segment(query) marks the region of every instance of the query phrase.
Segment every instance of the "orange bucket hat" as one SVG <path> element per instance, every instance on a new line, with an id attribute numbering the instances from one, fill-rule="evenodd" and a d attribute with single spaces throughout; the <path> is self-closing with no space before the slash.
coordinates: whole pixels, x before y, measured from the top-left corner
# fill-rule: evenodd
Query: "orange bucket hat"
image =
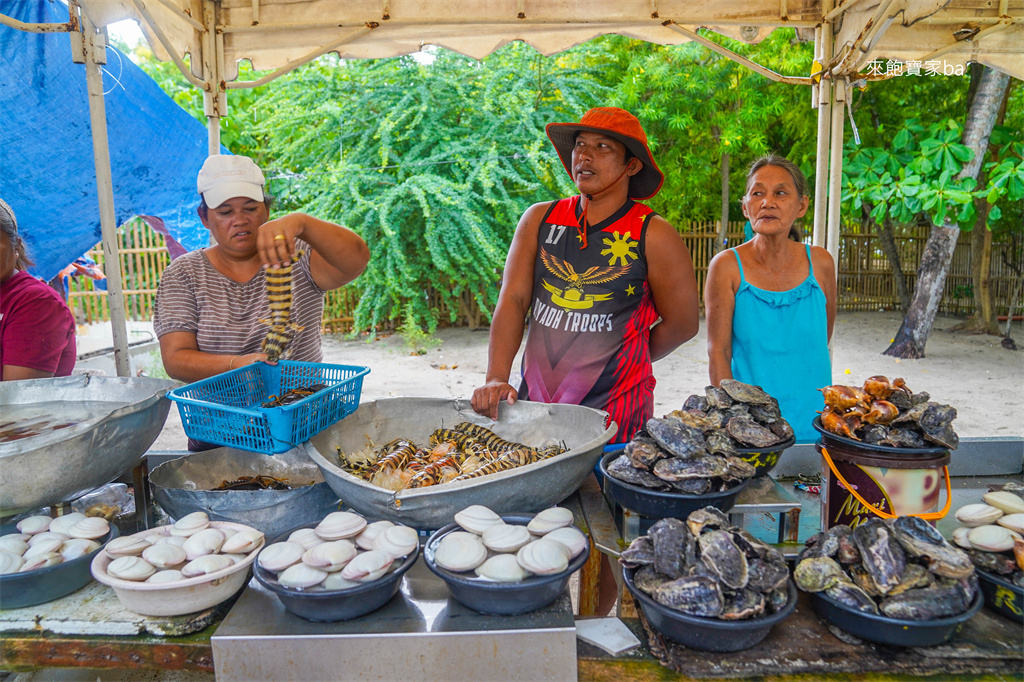
<path id="1" fill-rule="evenodd" d="M 664 176 L 654 161 L 647 143 L 647 138 L 639 121 L 636 117 L 621 108 L 610 107 L 590 108 L 578 123 L 551 123 L 546 126 L 546 133 L 553 144 L 567 172 L 572 176 L 571 157 L 577 133 L 585 131 L 600 133 L 610 136 L 624 144 L 631 153 L 643 163 L 643 168 L 630 178 L 628 196 L 633 199 L 647 199 L 657 194 L 663 184 Z"/>

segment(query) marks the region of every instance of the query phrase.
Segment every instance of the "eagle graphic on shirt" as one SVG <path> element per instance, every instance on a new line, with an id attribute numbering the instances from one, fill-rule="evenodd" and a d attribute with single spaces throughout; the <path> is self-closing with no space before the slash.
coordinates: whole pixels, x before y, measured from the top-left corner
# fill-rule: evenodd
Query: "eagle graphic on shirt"
<path id="1" fill-rule="evenodd" d="M 581 273 L 576 272 L 572 264 L 549 254 L 545 249 L 541 248 L 540 255 L 542 263 L 548 271 L 569 285 L 563 289 L 542 278 L 542 286 L 552 294 L 552 302 L 561 307 L 569 309 L 587 309 L 592 307 L 595 302 L 608 300 L 613 294 L 587 294 L 585 290 L 586 285 L 602 284 L 615 280 L 628 272 L 631 266 L 593 266 Z"/>

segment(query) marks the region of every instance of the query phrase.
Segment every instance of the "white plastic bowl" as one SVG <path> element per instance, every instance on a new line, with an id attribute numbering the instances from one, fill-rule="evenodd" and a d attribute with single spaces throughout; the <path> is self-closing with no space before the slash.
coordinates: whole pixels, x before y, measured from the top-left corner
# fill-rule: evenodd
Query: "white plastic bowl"
<path id="1" fill-rule="evenodd" d="M 123 607 L 138 614 L 150 616 L 176 616 L 203 610 L 225 601 L 233 595 L 247 582 L 250 567 L 265 543 L 265 538 L 257 548 L 248 553 L 243 561 L 214 573 L 169 583 L 151 583 L 123 580 L 110 576 L 106 570 L 112 559 L 103 551 L 99 552 L 91 564 L 92 575 L 98 582 L 112 587 Z M 229 528 L 237 531 L 252 530 L 250 526 L 229 522 L 212 521 L 210 528 Z M 161 533 L 163 526 L 136 533 L 142 536 Z"/>

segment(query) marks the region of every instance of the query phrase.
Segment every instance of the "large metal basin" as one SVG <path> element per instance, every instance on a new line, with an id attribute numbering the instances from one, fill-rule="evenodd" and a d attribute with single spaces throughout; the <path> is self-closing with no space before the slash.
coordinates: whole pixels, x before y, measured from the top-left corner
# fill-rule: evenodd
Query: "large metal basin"
<path id="1" fill-rule="evenodd" d="M 607 413 L 587 407 L 519 401 L 513 405 L 501 404 L 497 423 L 475 413 L 466 401 L 426 398 L 393 398 L 362 404 L 356 412 L 326 429 L 302 445 L 320 468 L 327 482 L 344 503 L 367 516 L 386 519 L 421 529 L 436 529 L 450 523 L 455 512 L 474 504 L 485 505 L 500 514 L 537 512 L 562 500 L 578 488 L 593 469 L 605 445 L 618 430 L 614 422 L 606 426 Z M 470 421 L 487 427 L 503 438 L 538 447 L 553 438 L 564 442 L 570 451 L 540 463 L 462 482 L 395 493 L 372 485 L 342 470 L 338 464 L 337 449 L 348 452 L 366 448 L 369 439 L 377 447 L 398 437 L 404 437 L 425 445 L 430 432 L 443 426 L 451 426 L 463 421 Z"/>
<path id="2" fill-rule="evenodd" d="M 205 511 L 212 520 L 242 523 L 262 531 L 269 540 L 296 526 L 317 522 L 329 513 L 338 509 L 338 496 L 325 482 L 320 470 L 301 449 L 295 448 L 275 457 L 233 448 L 224 447 L 196 453 L 163 463 L 151 472 L 150 479 L 155 501 L 173 518 L 177 519 L 196 511 Z M 314 483 L 287 490 L 211 490 L 227 480 L 256 475 L 267 475 L 287 479 L 290 484 Z"/>
<path id="3" fill-rule="evenodd" d="M 79 376 L 0 382 L 0 413 L 6 406 L 63 401 L 111 402 L 113 407 L 109 413 L 99 414 L 67 428 L 0 444 L 0 517 L 72 500 L 112 480 L 125 471 L 137 465 L 163 428 L 171 404 L 164 394 L 179 383 L 175 381 L 149 378 Z"/>

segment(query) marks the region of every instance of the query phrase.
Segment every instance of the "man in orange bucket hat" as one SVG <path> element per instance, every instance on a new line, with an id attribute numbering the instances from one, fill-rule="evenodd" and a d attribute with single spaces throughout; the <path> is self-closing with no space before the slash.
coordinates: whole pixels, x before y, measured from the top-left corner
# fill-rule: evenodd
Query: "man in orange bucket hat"
<path id="1" fill-rule="evenodd" d="M 620 428 L 613 442 L 626 442 L 652 417 L 654 380 L 651 364 L 694 336 L 698 329 L 698 295 L 692 260 L 679 234 L 666 220 L 636 200 L 654 197 L 665 179 L 653 158 L 638 118 L 619 108 L 605 107 L 589 110 L 578 123 L 550 123 L 545 130 L 580 194 L 560 200 L 535 204 L 520 219 L 506 262 L 499 299 L 492 320 L 486 383 L 473 392 L 473 410 L 496 419 L 500 401 L 514 403 L 516 399 L 585 405 L 607 411 Z M 518 390 L 509 383 L 512 364 L 520 346 L 527 320 L 530 324 Z"/>

